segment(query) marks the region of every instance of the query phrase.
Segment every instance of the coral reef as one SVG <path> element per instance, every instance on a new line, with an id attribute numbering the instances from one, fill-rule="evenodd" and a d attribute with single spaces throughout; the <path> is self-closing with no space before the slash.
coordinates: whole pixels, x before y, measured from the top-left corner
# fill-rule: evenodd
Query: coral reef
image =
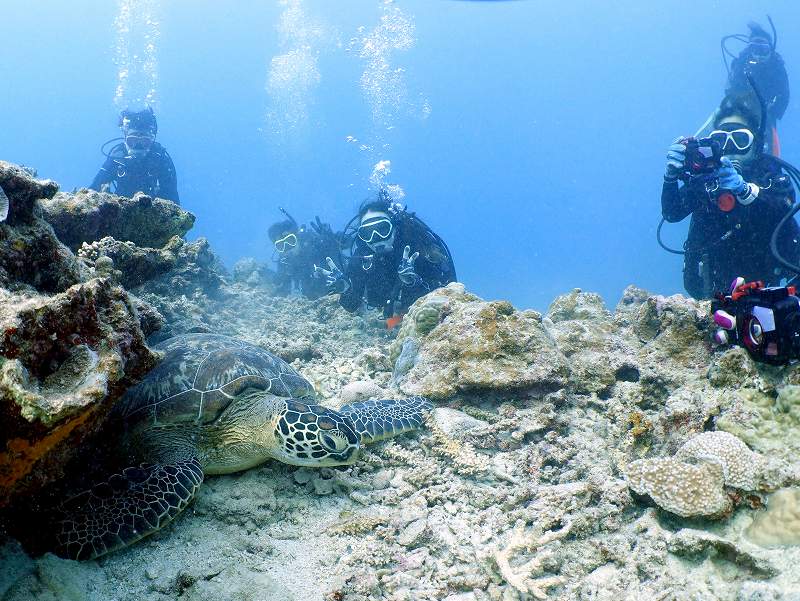
<path id="1" fill-rule="evenodd" d="M 174 236 L 182 236 L 192 228 L 196 217 L 171 201 L 158 198 L 152 198 L 139 192 L 132 198 L 123 197 L 91 190 L 83 189 L 73 193 L 58 193 L 41 201 L 42 212 L 45 219 L 51 224 L 59 239 L 76 252 L 84 242 L 92 242 L 108 236 L 121 241 L 129 241 L 141 247 L 161 248 Z"/>
<path id="2" fill-rule="evenodd" d="M 271 270 L 249 258 L 226 273 L 205 240 L 185 242 L 173 224 L 144 241 L 102 224 L 102 207 L 120 203 L 144 221 L 163 214 L 158 200 L 120 201 L 109 195 L 81 192 L 57 197 L 64 213 L 73 200 L 89 221 L 76 258 L 61 244 L 61 281 L 44 271 L 38 282 L 12 268 L 3 282 L 3 298 L 19 332 L 19 356 L 3 355 L 0 380 L 24 400 L 10 428 L 56 429 L 96 415 L 81 408 L 86 401 L 100 414 L 121 388 L 153 359 L 140 344 L 145 331 L 153 341 L 185 331 L 218 332 L 246 339 L 285 358 L 315 385 L 320 402 L 333 407 L 365 398 L 427 393 L 438 400 L 426 432 L 366 448 L 357 464 L 342 468 L 304 469 L 275 463 L 239 474 L 208 478 L 190 509 L 170 526 L 124 552 L 80 564 L 45 555 L 31 558 L 14 540 L 0 541 L 0 599 L 167 599 L 258 598 L 357 601 L 476 601 L 662 599 L 759 601 L 786 598 L 800 589 L 800 546 L 794 546 L 799 498 L 795 490 L 763 493 L 800 483 L 799 367 L 774 368 L 756 364 L 740 349 L 712 349 L 707 304 L 677 296 L 654 296 L 632 285 L 612 312 L 597 295 L 575 289 L 555 299 L 546 314 L 518 310 L 505 301 L 484 301 L 456 283 L 432 292 L 412 305 L 394 340 L 377 313 L 347 314 L 331 296 L 315 300 L 273 297 Z M 15 236 L 33 224 L 59 245 L 49 226 L 37 218 L 36 199 L 52 196 L 56 186 L 0 163 L 0 176 L 18 183 L 6 190 L 19 212 L 5 232 Z M 103 389 L 93 375 L 103 360 L 126 370 L 109 372 Z M 63 325 L 78 335 L 45 339 L 46 329 Z M 0 236 L 0 266 L 15 265 L 8 249 Z M 54 473 L 41 459 L 28 475 Z M 123 338 L 113 343 L 107 337 L 112 329 Z M 58 398 L 58 415 L 45 409 Z M 640 493 L 668 511 L 652 507 Z"/>
<path id="3" fill-rule="evenodd" d="M 644 459 L 632 462 L 628 467 L 626 474 L 629 485 L 634 492 L 651 497 L 656 504 L 666 510 L 683 517 L 708 516 L 719 516 L 731 511 L 731 502 L 724 489 L 725 482 L 722 466 L 712 463 L 694 465 L 672 458 Z"/>
<path id="4" fill-rule="evenodd" d="M 707 516 L 718 517 L 728 514 L 732 507 L 731 499 L 726 491 L 726 487 L 751 492 L 784 485 L 787 480 L 794 478 L 776 464 L 769 470 L 767 458 L 750 450 L 744 442 L 727 432 L 715 431 L 695 435 L 684 443 L 673 457 L 642 459 L 631 462 L 627 467 L 626 474 L 630 488 L 639 495 L 648 495 L 659 507 L 683 517 Z"/>

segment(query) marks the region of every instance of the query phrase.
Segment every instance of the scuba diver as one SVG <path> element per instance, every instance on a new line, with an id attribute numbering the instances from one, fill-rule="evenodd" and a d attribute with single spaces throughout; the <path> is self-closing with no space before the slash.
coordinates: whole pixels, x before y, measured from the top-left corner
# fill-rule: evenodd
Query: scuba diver
<path id="1" fill-rule="evenodd" d="M 143 192 L 149 196 L 167 199 L 179 204 L 176 172 L 172 159 L 163 146 L 155 141 L 157 130 L 157 123 L 152 107 L 139 111 L 123 110 L 120 115 L 119 123 L 122 133 L 122 138 L 115 138 L 105 143 L 101 149 L 107 159 L 88 188 L 104 192 L 109 191 L 121 196 L 131 197 L 137 192 Z M 120 141 L 106 153 L 105 149 L 110 143 Z"/>
<path id="2" fill-rule="evenodd" d="M 456 280 L 455 265 L 446 243 L 413 213 L 407 212 L 401 204 L 392 201 L 385 190 L 381 190 L 376 199 L 369 199 L 362 204 L 358 212 L 345 229 L 345 236 L 351 237 L 351 256 L 344 273 L 330 256 L 326 258 L 328 270 L 315 265 L 317 277 L 324 278 L 330 290 L 341 294 L 339 303 L 348 311 L 355 312 L 365 301 L 369 306 L 382 308 L 389 329 L 396 326 L 410 305 L 419 298 L 434 289 Z"/>
<path id="3" fill-rule="evenodd" d="M 311 300 L 326 295 L 328 291 L 324 281 L 315 276 L 315 264 L 321 263 L 328 257 L 334 257 L 341 263 L 340 236 L 334 233 L 329 225 L 321 222 L 318 217 L 309 227 L 299 225 L 294 218 L 281 208 L 287 219 L 272 224 L 268 230 L 268 235 L 274 247 L 275 252 L 274 259 L 277 263 L 275 283 L 277 287 L 276 294 L 284 296 L 295 290 Z"/>
<path id="4" fill-rule="evenodd" d="M 767 16 L 773 33 L 768 33 L 762 26 L 754 22 L 748 23 L 750 34 L 736 34 L 725 36 L 721 42 L 723 58 L 728 74 L 725 95 L 733 95 L 750 91 L 749 76 L 757 87 L 767 106 L 766 138 L 764 141 L 773 154 L 780 156 L 780 148 L 777 136 L 776 122 L 783 117 L 788 106 L 790 95 L 789 82 L 783 59 L 776 50 L 777 34 L 772 19 Z M 746 44 L 737 57 L 727 47 L 728 40 L 735 40 Z M 728 64 L 729 57 L 733 61 Z"/>
<path id="5" fill-rule="evenodd" d="M 743 275 L 746 279 L 777 283 L 786 274 L 792 272 L 800 254 L 800 227 L 787 213 L 794 206 L 795 194 L 792 182 L 796 169 L 778 158 L 764 152 L 763 140 L 767 117 L 765 113 L 766 103 L 750 79 L 752 89 L 751 93 L 726 96 L 717 110 L 710 135 L 704 139 L 680 138 L 669 147 L 661 199 L 663 220 L 658 229 L 659 242 L 668 251 L 684 255 L 684 286 L 690 295 L 699 299 L 710 298 L 716 291 L 725 289 L 736 276 Z M 659 239 L 662 222 L 679 222 L 689 215 L 691 221 L 683 252 L 667 248 Z"/>

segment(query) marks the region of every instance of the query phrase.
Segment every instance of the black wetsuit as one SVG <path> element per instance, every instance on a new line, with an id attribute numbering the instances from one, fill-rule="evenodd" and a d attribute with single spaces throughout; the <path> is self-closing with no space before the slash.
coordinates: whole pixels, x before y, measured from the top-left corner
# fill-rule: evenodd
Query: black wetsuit
<path id="1" fill-rule="evenodd" d="M 455 268 L 448 250 L 440 240 L 418 222 L 414 225 L 402 222 L 397 227 L 392 251 L 384 254 L 376 254 L 361 240 L 357 239 L 354 253 L 349 262 L 345 273 L 352 285 L 340 298 L 340 304 L 347 310 L 353 312 L 365 301 L 369 306 L 381 308 L 386 318 L 406 312 L 409 306 L 419 298 L 434 289 L 445 285 L 456 280 Z M 420 283 L 404 287 L 397 274 L 405 245 L 410 246 L 411 253 L 420 252 L 414 264 L 414 270 L 421 278 Z"/>
<path id="2" fill-rule="evenodd" d="M 176 171 L 171 158 L 164 147 L 155 141 L 149 151 L 144 157 L 129 157 L 123 142 L 119 143 L 111 149 L 105 162 L 89 187 L 99 191 L 104 184 L 113 184 L 111 191 L 121 196 L 131 197 L 137 192 L 143 192 L 147 195 L 167 199 L 179 204 Z"/>
<path id="3" fill-rule="evenodd" d="M 287 295 L 294 289 L 307 298 L 314 299 L 326 295 L 328 291 L 324 279 L 314 277 L 314 265 L 327 269 L 326 257 L 331 257 L 338 266 L 342 265 L 341 254 L 337 235 L 331 232 L 324 232 L 320 234 L 310 229 L 302 228 L 297 234 L 299 249 L 297 254 L 281 254 L 277 264 L 276 287 L 276 294 L 281 295 Z"/>
<path id="4" fill-rule="evenodd" d="M 783 59 L 777 52 L 772 52 L 768 59 L 750 62 L 750 49 L 746 48 L 731 63 L 726 90 L 726 94 L 739 93 L 750 93 L 752 89 L 745 74 L 749 73 L 768 107 L 769 119 L 768 125 L 772 127 L 776 121 L 782 118 L 788 106 L 790 95 L 789 82 Z"/>
<path id="5" fill-rule="evenodd" d="M 730 282 L 737 276 L 743 276 L 747 281 L 762 280 L 768 284 L 777 284 L 782 276 L 774 271 L 782 268 L 770 251 L 770 241 L 774 228 L 794 203 L 794 190 L 790 180 L 770 155 L 763 155 L 742 174 L 745 181 L 754 183 L 761 188 L 759 196 L 749 205 L 736 204 L 730 212 L 723 212 L 717 205 L 717 192 L 706 193 L 706 183 L 714 180 L 697 176 L 681 186 L 678 182 L 665 182 L 662 191 L 662 215 L 667 222 L 677 222 L 692 214 L 691 222 L 685 247 L 684 266 L 684 285 L 688 293 L 697 298 L 710 298 L 716 291 L 727 291 Z M 800 254 L 800 228 L 793 218 L 782 228 L 778 241 L 778 250 L 786 260 L 796 263 Z"/>

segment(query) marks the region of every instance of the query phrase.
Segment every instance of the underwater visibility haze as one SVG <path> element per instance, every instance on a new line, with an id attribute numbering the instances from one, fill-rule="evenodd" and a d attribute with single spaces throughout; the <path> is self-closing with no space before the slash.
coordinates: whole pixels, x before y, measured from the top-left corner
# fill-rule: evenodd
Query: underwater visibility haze
<path id="1" fill-rule="evenodd" d="M 678 3 L 509 0 L 290 0 L 211 2 L 205 0 L 3 1 L 0 14 L 0 601 L 60 600 L 471 601 L 581 600 L 776 601 L 800 598 L 800 301 L 791 273 L 799 258 L 800 115 L 788 92 L 800 71 L 800 4 L 780 0 Z M 663 214 L 663 242 L 686 256 L 665 252 L 655 238 Z M 730 79 L 719 45 L 728 36 Z"/>
<path id="2" fill-rule="evenodd" d="M 630 282 L 661 293 L 681 292 L 681 260 L 662 251 L 655 242 L 664 149 L 676 136 L 692 134 L 721 99 L 726 75 L 718 47 L 720 36 L 745 30 L 746 21 L 773 16 L 790 76 L 799 48 L 791 31 L 796 9 L 788 2 L 708 2 L 685 8 L 629 1 L 610 3 L 473 2 L 411 0 L 388 5 L 378 2 L 301 2 L 294 15 L 283 16 L 294 3 L 128 2 L 132 12 L 147 10 L 154 20 L 154 103 L 159 121 L 158 138 L 174 158 L 184 205 L 199 216 L 193 235 L 206 235 L 230 266 L 241 256 L 270 257 L 266 226 L 280 218 L 276 206 L 284 206 L 302 223 L 316 215 L 340 228 L 372 189 L 369 178 L 378 161 L 391 160 L 390 182 L 402 186 L 410 209 L 418 212 L 447 241 L 457 261 L 460 279 L 481 295 L 543 310 L 555 294 L 572 287 L 600 292 L 612 304 Z M 118 2 L 44 2 L 36 12 L 12 1 L 4 7 L 5 59 L 2 66 L 4 127 L 0 130 L 0 150 L 69 189 L 88 185 L 102 161 L 99 144 L 118 135 L 117 116 L 128 98 L 115 98 L 119 79 L 119 48 L 128 40 L 118 31 Z M 142 68 L 144 41 L 131 34 L 130 69 Z M 797 119 L 790 107 L 781 124 L 781 136 L 791 141 Z M 686 225 L 666 228 L 666 240 L 679 247 Z M 141 101 L 149 89 L 141 81 L 128 97 Z M 783 156 L 792 162 L 795 150 L 787 141 Z M 365 51 L 370 36 L 385 47 Z M 379 31 L 381 16 L 398 22 Z M 272 61 L 284 56 L 283 75 Z"/>

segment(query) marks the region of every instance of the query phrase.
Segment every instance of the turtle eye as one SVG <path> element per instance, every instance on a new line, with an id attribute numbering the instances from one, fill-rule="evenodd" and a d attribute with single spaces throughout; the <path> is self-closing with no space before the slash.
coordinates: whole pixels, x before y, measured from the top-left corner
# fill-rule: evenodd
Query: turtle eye
<path id="1" fill-rule="evenodd" d="M 347 440 L 337 431 L 333 432 L 322 432 L 319 438 L 320 442 L 325 449 L 331 452 L 340 453 L 346 449 L 348 445 Z"/>

